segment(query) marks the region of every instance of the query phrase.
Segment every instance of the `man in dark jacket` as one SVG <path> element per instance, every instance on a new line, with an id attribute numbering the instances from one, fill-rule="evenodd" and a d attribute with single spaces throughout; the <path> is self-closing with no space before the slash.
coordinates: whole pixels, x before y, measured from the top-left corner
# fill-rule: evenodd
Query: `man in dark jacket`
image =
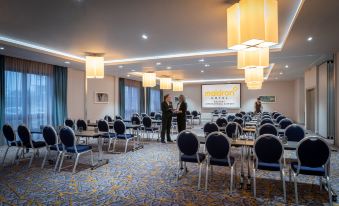
<path id="1" fill-rule="evenodd" d="M 165 143 L 165 131 L 167 135 L 167 142 L 172 142 L 170 135 L 171 126 L 172 122 L 173 108 L 171 100 L 171 96 L 168 94 L 164 96 L 164 100 L 161 105 L 162 115 L 162 121 L 161 138 L 161 142 L 164 143 Z"/>

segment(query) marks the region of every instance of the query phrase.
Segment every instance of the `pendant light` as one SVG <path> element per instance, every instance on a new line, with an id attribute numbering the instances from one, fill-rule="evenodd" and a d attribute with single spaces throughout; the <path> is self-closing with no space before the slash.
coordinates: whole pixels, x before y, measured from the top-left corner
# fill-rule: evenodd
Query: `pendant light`
<path id="1" fill-rule="evenodd" d="M 167 77 L 162 77 L 164 78 L 160 78 L 160 89 L 167 90 L 172 88 L 172 79 Z"/>
<path id="2" fill-rule="evenodd" d="M 153 72 L 145 72 L 147 73 L 143 73 L 142 79 L 142 83 L 143 87 L 155 87 L 156 85 L 156 74 Z"/>
<path id="3" fill-rule="evenodd" d="M 255 67 L 262 67 L 260 68 L 268 67 L 269 65 L 269 49 L 268 47 L 264 48 L 257 48 L 251 47 L 253 48 L 249 48 L 242 50 L 238 51 L 237 60 L 237 64 L 238 64 L 237 68 L 239 69 L 243 69 Z"/>
<path id="4" fill-rule="evenodd" d="M 250 82 L 246 84 L 248 85 L 247 86 L 249 90 L 260 90 L 262 87 L 262 82 Z"/>
<path id="5" fill-rule="evenodd" d="M 259 67 L 255 67 L 253 68 L 249 68 L 245 69 L 245 82 L 248 83 L 252 83 L 263 82 L 264 80 L 263 68 Z"/>
<path id="6" fill-rule="evenodd" d="M 181 81 L 173 81 L 173 91 L 179 92 L 183 91 L 183 82 Z"/>
<path id="7" fill-rule="evenodd" d="M 86 56 L 86 78 L 104 78 L 104 57 L 96 56 Z"/>

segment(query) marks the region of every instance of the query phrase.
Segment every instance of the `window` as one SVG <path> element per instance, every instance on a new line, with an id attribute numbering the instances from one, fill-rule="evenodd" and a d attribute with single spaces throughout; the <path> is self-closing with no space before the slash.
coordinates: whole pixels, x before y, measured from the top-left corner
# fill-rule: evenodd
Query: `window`
<path id="1" fill-rule="evenodd" d="M 134 113 L 140 113 L 140 97 L 141 99 L 140 90 L 140 86 L 135 85 L 131 84 L 126 84 L 125 87 L 125 119 L 130 119 Z"/>
<path id="2" fill-rule="evenodd" d="M 150 91 L 150 98 L 149 102 L 150 106 L 150 111 L 148 112 L 160 112 L 161 110 L 161 106 L 160 93 L 160 89 L 155 88 L 151 88 Z"/>

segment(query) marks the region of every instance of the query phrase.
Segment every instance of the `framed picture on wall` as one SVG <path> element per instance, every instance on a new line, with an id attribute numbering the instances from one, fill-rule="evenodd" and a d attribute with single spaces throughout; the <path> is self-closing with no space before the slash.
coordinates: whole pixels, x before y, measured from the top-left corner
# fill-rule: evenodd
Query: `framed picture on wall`
<path id="1" fill-rule="evenodd" d="M 274 103 L 278 100 L 276 100 L 276 96 L 259 96 L 260 99 L 262 103 Z"/>
<path id="2" fill-rule="evenodd" d="M 108 93 L 104 92 L 95 92 L 95 103 L 102 104 L 108 104 L 109 100 L 108 102 Z"/>

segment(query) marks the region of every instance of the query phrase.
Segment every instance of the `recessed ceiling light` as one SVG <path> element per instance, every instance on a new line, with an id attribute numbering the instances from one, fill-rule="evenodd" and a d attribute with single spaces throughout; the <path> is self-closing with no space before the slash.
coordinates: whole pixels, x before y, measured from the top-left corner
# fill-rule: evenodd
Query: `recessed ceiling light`
<path id="1" fill-rule="evenodd" d="M 209 64 L 205 64 L 205 67 L 210 67 L 210 65 Z"/>
<path id="2" fill-rule="evenodd" d="M 278 73 L 281 75 L 283 75 L 283 72 Z"/>
<path id="3" fill-rule="evenodd" d="M 156 64 L 157 66 L 161 65 L 161 62 L 157 62 Z"/>
<path id="4" fill-rule="evenodd" d="M 172 68 L 173 67 L 169 66 L 167 68 L 168 70 Z"/>
<path id="5" fill-rule="evenodd" d="M 198 61 L 200 62 L 204 62 L 204 59 L 203 58 Z"/>
<path id="6" fill-rule="evenodd" d="M 289 68 L 289 66 L 287 65 L 285 65 L 285 68 Z"/>
<path id="7" fill-rule="evenodd" d="M 70 62 L 68 61 L 63 62 L 66 64 L 70 64 Z"/>
<path id="8" fill-rule="evenodd" d="M 308 40 L 309 42 L 313 40 L 313 36 L 312 38 L 311 36 L 307 38 L 307 42 Z"/>
<path id="9" fill-rule="evenodd" d="M 148 39 L 148 36 L 146 34 L 142 34 L 142 38 L 146 40 Z"/>
<path id="10" fill-rule="evenodd" d="M 201 73 L 204 73 L 204 70 L 201 70 Z"/>
<path id="11" fill-rule="evenodd" d="M 129 73 L 127 76 L 128 77 L 130 77 Z"/>
<path id="12" fill-rule="evenodd" d="M 4 47 L 0 47 L 0 50 L 4 50 L 5 48 Z"/>
<path id="13" fill-rule="evenodd" d="M 119 65 L 118 68 L 123 68 L 123 65 Z"/>
<path id="14" fill-rule="evenodd" d="M 133 69 L 130 71 L 134 72 L 137 70 Z"/>

